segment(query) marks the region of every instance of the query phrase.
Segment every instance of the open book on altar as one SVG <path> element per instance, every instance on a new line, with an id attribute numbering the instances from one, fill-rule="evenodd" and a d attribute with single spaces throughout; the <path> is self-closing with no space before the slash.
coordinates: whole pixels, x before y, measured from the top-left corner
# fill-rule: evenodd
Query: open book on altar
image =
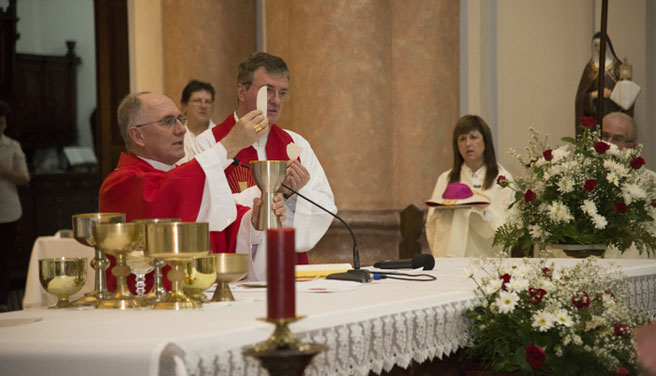
<path id="1" fill-rule="evenodd" d="M 347 263 L 335 263 L 331 264 L 316 264 L 300 265 L 296 265 L 296 280 L 310 280 L 320 278 L 324 278 L 329 274 L 345 272 L 348 270 L 353 269 L 352 265 Z"/>

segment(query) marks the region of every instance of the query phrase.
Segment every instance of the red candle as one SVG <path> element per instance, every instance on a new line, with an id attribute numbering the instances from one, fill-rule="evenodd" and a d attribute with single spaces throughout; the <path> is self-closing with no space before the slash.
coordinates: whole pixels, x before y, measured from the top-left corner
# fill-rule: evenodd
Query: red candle
<path id="1" fill-rule="evenodd" d="M 296 316 L 295 309 L 295 260 L 296 262 L 294 228 L 266 229 L 267 237 L 267 315 L 269 319 L 292 318 Z"/>

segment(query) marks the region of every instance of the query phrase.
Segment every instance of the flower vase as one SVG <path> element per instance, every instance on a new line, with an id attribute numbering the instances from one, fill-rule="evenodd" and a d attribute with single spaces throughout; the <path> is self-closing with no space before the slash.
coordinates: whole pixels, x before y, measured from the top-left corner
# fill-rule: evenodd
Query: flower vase
<path id="1" fill-rule="evenodd" d="M 557 244 L 550 247 L 560 249 L 568 256 L 572 258 L 586 258 L 591 256 L 602 257 L 607 247 L 606 245 L 600 244 Z"/>

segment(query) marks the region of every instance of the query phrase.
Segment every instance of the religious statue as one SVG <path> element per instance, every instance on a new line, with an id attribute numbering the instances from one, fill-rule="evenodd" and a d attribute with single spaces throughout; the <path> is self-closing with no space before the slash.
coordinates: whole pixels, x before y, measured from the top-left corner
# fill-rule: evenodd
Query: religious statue
<path id="1" fill-rule="evenodd" d="M 575 102 L 575 125 L 576 135 L 578 136 L 583 132 L 580 122 L 582 116 L 597 118 L 599 105 L 598 94 L 598 82 L 600 46 L 600 33 L 596 32 L 592 39 L 592 56 L 590 60 L 586 65 L 578 86 Z M 620 78 L 620 69 L 621 61 L 616 55 L 610 38 L 607 35 L 607 43 L 605 52 L 603 102 L 603 112 L 602 117 L 611 112 L 621 111 L 633 116 L 633 106 L 625 110 L 611 99 L 611 94 L 616 84 Z"/>

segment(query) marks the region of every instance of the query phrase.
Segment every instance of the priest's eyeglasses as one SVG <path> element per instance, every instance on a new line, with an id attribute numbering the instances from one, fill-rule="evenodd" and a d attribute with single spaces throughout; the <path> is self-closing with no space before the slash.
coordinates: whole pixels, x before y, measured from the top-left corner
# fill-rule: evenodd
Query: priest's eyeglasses
<path id="1" fill-rule="evenodd" d="M 184 125 L 187 119 L 186 115 L 180 115 L 176 117 L 174 116 L 168 116 L 162 119 L 146 123 L 135 125 L 132 127 L 139 128 L 150 124 L 157 123 L 161 124 L 163 127 L 167 128 L 171 128 L 176 125 L 176 122 L 179 121 Z"/>
<path id="2" fill-rule="evenodd" d="M 278 96 L 282 102 L 288 100 L 290 96 L 287 90 L 288 89 L 281 89 L 279 90 L 272 86 L 265 85 L 257 86 L 251 84 L 253 83 L 249 82 L 243 83 L 246 85 L 252 86 L 258 90 L 263 86 L 267 86 L 267 95 L 269 100 L 274 99 L 277 93 L 279 95 Z"/>

